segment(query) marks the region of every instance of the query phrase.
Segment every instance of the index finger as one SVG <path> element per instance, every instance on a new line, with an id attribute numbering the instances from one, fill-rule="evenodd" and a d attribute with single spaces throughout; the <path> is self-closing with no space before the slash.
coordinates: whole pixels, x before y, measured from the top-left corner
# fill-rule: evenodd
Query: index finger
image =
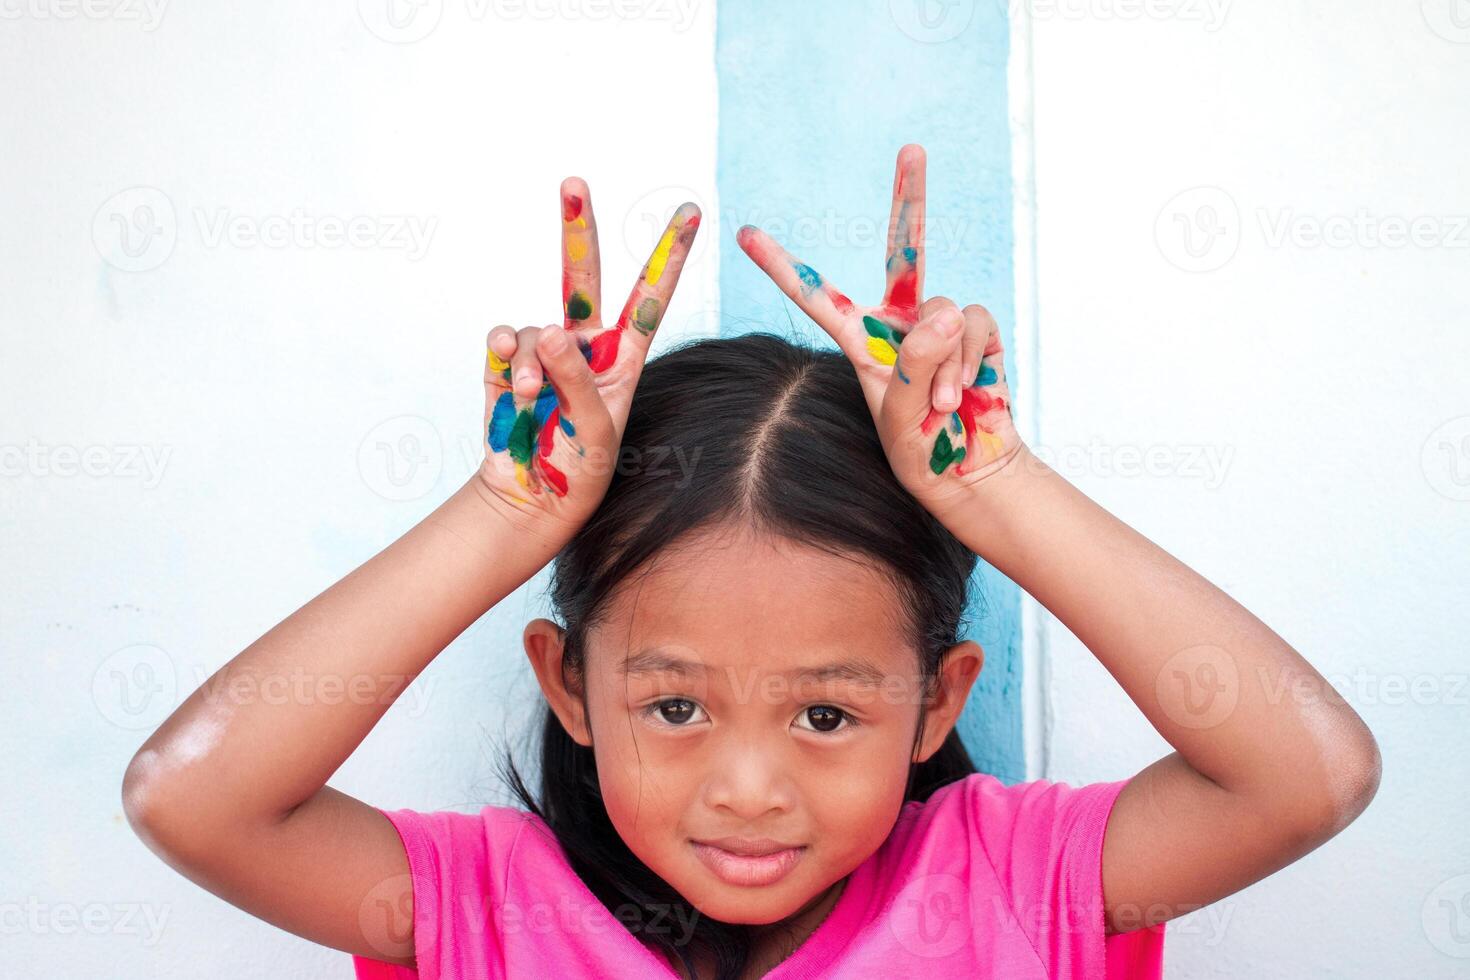
<path id="1" fill-rule="evenodd" d="M 583 325 L 595 327 L 601 325 L 600 292 L 600 257 L 595 220 L 588 186 L 582 178 L 568 177 L 561 185 L 563 284 L 563 301 L 565 326 L 568 330 Z"/>
<path id="2" fill-rule="evenodd" d="M 922 297 L 924 265 L 924 237 L 926 182 L 926 153 L 919 144 L 907 144 L 899 150 L 895 171 L 892 209 L 889 226 L 884 305 L 910 311 L 916 309 Z"/>
<path id="3" fill-rule="evenodd" d="M 840 348 L 851 356 L 852 344 L 859 330 L 850 322 L 854 307 L 851 300 L 810 266 L 792 256 L 762 230 L 747 224 L 738 231 L 736 238 L 741 248 L 772 281 L 815 322 L 836 340 Z"/>

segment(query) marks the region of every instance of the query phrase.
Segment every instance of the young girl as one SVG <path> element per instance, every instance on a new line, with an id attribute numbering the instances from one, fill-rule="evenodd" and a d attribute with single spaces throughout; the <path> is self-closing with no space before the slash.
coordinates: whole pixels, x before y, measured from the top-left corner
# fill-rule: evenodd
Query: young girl
<path id="1" fill-rule="evenodd" d="M 135 755 L 122 789 L 130 823 L 164 860 L 219 896 L 294 933 L 354 954 L 358 977 L 947 977 L 1158 977 L 1163 922 L 1229 895 L 1293 862 L 1342 830 L 1373 798 L 1381 766 L 1373 735 L 1295 650 L 1236 602 L 1083 495 L 1029 452 L 1012 425 L 998 329 L 983 307 L 923 296 L 924 154 L 914 145 L 899 152 L 884 302 L 862 308 L 754 228 L 741 229 L 739 244 L 842 350 L 811 350 L 766 333 L 686 344 L 644 364 L 699 222 L 692 204 L 676 212 L 613 327 L 603 327 L 596 230 L 585 183 L 562 184 L 565 326 L 491 330 L 485 377 L 487 454 L 480 471 L 422 523 L 250 645 L 186 700 Z M 486 806 L 476 814 L 375 809 L 324 784 L 441 648 L 555 557 L 554 615 L 526 625 L 523 643 L 546 700 L 538 794 L 509 769 L 523 808 Z M 1074 786 L 1041 779 L 1010 786 L 976 771 L 954 729 L 984 654 L 959 633 L 977 553 L 1022 586 L 1081 638 L 1175 751 L 1127 780 Z M 345 697 L 253 698 L 271 680 L 303 674 Z"/>

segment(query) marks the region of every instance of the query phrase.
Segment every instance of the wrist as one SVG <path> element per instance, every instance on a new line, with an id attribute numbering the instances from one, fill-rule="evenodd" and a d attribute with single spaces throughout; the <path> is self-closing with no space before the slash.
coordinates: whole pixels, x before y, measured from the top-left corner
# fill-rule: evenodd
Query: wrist
<path id="1" fill-rule="evenodd" d="M 565 529 L 551 526 L 545 513 L 525 513 L 488 486 L 477 471 L 425 519 L 424 523 L 434 525 L 492 563 L 496 573 L 512 569 L 525 581 L 547 564 L 570 538 Z"/>
<path id="2" fill-rule="evenodd" d="M 1006 462 L 983 478 L 961 488 L 937 516 L 970 549 L 990 561 L 1016 537 L 1013 533 L 1024 524 L 1043 496 L 1046 475 L 1054 472 L 1023 443 Z"/>

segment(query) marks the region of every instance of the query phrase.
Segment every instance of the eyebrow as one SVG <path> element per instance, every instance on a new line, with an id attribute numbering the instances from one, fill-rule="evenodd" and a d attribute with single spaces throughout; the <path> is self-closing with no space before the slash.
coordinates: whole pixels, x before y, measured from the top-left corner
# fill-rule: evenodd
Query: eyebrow
<path id="1" fill-rule="evenodd" d="M 849 659 L 808 667 L 798 667 L 781 672 L 783 676 L 821 681 L 840 680 L 868 686 L 879 686 L 887 680 L 887 673 L 867 661 Z M 708 672 L 707 665 L 651 648 L 631 655 L 619 665 L 619 672 L 625 676 L 640 676 L 654 674 L 672 674 L 687 677 L 701 676 Z"/>

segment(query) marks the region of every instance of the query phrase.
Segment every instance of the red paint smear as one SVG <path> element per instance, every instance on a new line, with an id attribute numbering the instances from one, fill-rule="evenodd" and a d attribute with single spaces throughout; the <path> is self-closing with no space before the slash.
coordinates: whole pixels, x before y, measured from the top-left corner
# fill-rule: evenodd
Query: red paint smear
<path id="1" fill-rule="evenodd" d="M 591 342 L 591 356 L 589 360 L 589 365 L 593 373 L 601 373 L 609 367 L 616 361 L 619 344 L 622 334 L 620 318 L 620 329 L 608 330 L 594 338 Z"/>
<path id="2" fill-rule="evenodd" d="M 566 477 L 553 465 L 543 457 L 540 461 L 540 468 L 547 480 L 559 496 L 566 496 L 568 489 L 568 483 Z"/>
<path id="3" fill-rule="evenodd" d="M 911 310 L 917 307 L 917 273 L 915 267 L 911 266 L 894 281 L 890 294 L 890 302 L 892 306 L 906 310 Z"/>
<path id="4" fill-rule="evenodd" d="M 892 304 L 878 308 L 878 318 L 896 328 L 902 327 L 905 333 L 916 325 L 918 317 L 916 308 L 901 308 Z"/>
<path id="5" fill-rule="evenodd" d="M 997 408 L 1005 408 L 1005 399 L 995 397 L 982 389 L 966 389 L 961 394 L 961 403 L 953 412 L 958 413 L 967 433 L 983 430 L 993 434 L 993 430 L 979 423 L 979 419 Z M 951 412 L 934 410 L 931 405 L 929 412 L 921 424 L 921 432 L 926 435 L 931 434 L 941 419 L 947 420 Z"/>
<path id="6" fill-rule="evenodd" d="M 583 209 L 584 203 L 581 197 L 574 195 L 567 195 L 563 201 L 563 216 L 565 222 L 571 222 L 576 220 L 581 214 Z"/>
<path id="7" fill-rule="evenodd" d="M 562 285 L 563 301 L 564 305 L 569 300 L 572 293 L 572 280 L 568 270 L 564 270 L 562 281 Z"/>
<path id="8" fill-rule="evenodd" d="M 737 233 L 737 243 L 759 265 L 763 265 L 763 250 L 755 233 L 756 229 L 752 226 L 747 225 L 742 227 Z"/>
<path id="9" fill-rule="evenodd" d="M 551 411 L 544 422 L 538 437 L 538 449 L 541 456 L 546 457 L 551 453 L 554 445 L 554 434 L 557 428 L 559 420 L 559 407 Z"/>
<path id="10" fill-rule="evenodd" d="M 947 419 L 952 412 L 946 411 L 938 411 L 933 409 L 932 404 L 928 414 L 921 424 L 921 432 L 926 435 L 931 434 L 940 419 Z"/>
<path id="11" fill-rule="evenodd" d="M 635 291 L 629 298 L 622 309 L 615 324 L 615 328 L 620 331 L 626 329 L 631 322 L 635 310 L 639 294 Z"/>
<path id="12" fill-rule="evenodd" d="M 681 232 L 681 238 L 687 240 L 691 238 L 699 226 L 700 220 L 700 216 L 696 214 L 689 217 L 686 221 L 683 229 Z"/>
<path id="13" fill-rule="evenodd" d="M 851 313 L 855 307 L 852 301 L 836 288 L 829 285 L 827 288 L 827 295 L 839 313 L 846 315 Z"/>

